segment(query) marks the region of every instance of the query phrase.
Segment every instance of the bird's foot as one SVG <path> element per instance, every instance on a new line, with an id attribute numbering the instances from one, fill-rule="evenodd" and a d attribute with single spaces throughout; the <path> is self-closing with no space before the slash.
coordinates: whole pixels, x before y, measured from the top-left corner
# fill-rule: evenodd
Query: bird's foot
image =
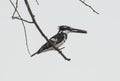
<path id="1" fill-rule="evenodd" d="M 58 49 L 61 50 L 65 48 L 66 47 L 63 47 L 61 48 Z"/>
<path id="2" fill-rule="evenodd" d="M 70 58 L 66 58 L 67 62 L 68 61 L 72 60 Z"/>

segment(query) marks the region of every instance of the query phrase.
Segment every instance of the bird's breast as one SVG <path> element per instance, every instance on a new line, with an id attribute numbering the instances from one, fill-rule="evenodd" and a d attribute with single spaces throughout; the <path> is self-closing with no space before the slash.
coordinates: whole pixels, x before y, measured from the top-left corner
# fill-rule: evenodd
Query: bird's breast
<path id="1" fill-rule="evenodd" d="M 60 42 L 55 45 L 57 47 L 59 47 L 64 44 L 67 38 L 66 34 L 64 34 Z M 58 40 L 59 40 L 59 39 L 58 38 Z"/>

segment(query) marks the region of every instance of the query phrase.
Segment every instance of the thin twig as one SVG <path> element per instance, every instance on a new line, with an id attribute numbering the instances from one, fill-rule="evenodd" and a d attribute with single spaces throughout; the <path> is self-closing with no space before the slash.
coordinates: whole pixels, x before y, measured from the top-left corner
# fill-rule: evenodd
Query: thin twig
<path id="1" fill-rule="evenodd" d="M 24 22 L 21 20 L 24 30 L 25 34 L 26 46 L 29 54 L 31 57 L 31 54 L 29 48 L 27 36 L 26 28 Z M 17 7 L 15 7 L 18 5 L 18 0 L 16 2 L 16 6 L 14 4 L 11 0 L 9 0 L 13 7 L 14 7 L 15 11 L 14 10 L 13 17 L 16 11 L 18 15 L 22 20 L 22 18 L 20 14 L 17 9 Z"/>
<path id="2" fill-rule="evenodd" d="M 34 23 L 30 21 L 24 19 L 19 16 L 20 14 L 17 9 L 18 7 L 18 0 L 16 0 L 16 5 L 14 5 L 15 9 L 12 16 L 12 19 L 16 19 L 21 20 L 28 23 Z M 17 13 L 19 17 L 15 17 L 15 13 L 17 12 L 19 13 Z"/>
<path id="3" fill-rule="evenodd" d="M 12 16 L 12 19 L 16 19 L 21 20 L 28 23 L 34 23 L 32 22 L 27 20 L 17 17 Z"/>
<path id="4" fill-rule="evenodd" d="M 33 14 L 29 4 L 28 1 L 29 0 L 24 0 L 26 6 L 31 17 L 33 21 L 33 22 L 38 30 L 41 34 L 46 40 L 48 42 L 53 46 L 55 50 L 59 52 L 61 55 L 61 57 L 62 55 L 64 59 L 68 61 L 70 61 L 70 59 L 65 56 L 62 52 L 63 51 L 61 51 L 57 48 L 49 41 L 47 37 L 42 31 L 37 23 L 35 18 Z"/>
<path id="5" fill-rule="evenodd" d="M 16 0 L 16 4 L 15 9 L 12 16 L 14 16 L 17 10 L 18 6 L 18 0 Z"/>
<path id="6" fill-rule="evenodd" d="M 38 0 L 36 0 L 37 5 L 39 5 L 39 4 Z"/>
<path id="7" fill-rule="evenodd" d="M 100 14 L 93 8 L 91 7 L 93 6 L 91 6 L 86 3 L 84 2 L 86 1 L 80 0 L 84 5 L 88 6 L 91 10 L 97 14 Z"/>
<path id="8" fill-rule="evenodd" d="M 58 49 L 61 50 L 65 48 L 66 47 L 63 47 L 61 48 Z"/>

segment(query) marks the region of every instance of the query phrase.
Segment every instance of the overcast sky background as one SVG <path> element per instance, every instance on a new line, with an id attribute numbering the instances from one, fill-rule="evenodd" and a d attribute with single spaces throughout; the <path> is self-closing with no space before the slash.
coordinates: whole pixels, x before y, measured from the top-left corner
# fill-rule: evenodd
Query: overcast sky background
<path id="1" fill-rule="evenodd" d="M 87 7 L 78 0 L 38 0 L 40 4 L 39 7 L 34 0 L 29 0 L 31 3 L 33 12 L 41 28 L 44 32 L 49 38 L 58 32 L 58 25 L 68 25 L 74 28 L 83 29 L 88 31 L 88 35 L 82 34 L 69 34 L 68 41 L 62 46 L 65 46 L 65 49 L 63 49 L 63 53 L 68 57 L 72 59 L 70 62 L 66 61 L 55 51 L 48 52 L 37 55 L 31 58 L 28 53 L 25 44 L 25 40 L 23 27 L 20 21 L 11 19 L 12 14 L 14 9 L 13 8 L 8 0 L 1 0 L 0 5 L 0 11 L 1 9 L 0 16 L 0 50 L 0 81 L 120 81 L 120 8 L 120 0 L 87 0 L 85 1 L 97 10 L 100 14 L 98 15 L 94 13 Z M 26 24 L 27 32 L 29 41 L 29 45 L 31 53 L 33 53 L 39 49 L 46 41 L 38 32 L 34 25 L 30 24 Z M 26 19 L 30 19 L 24 4 L 23 0 L 19 0 L 21 1 L 19 7 L 20 12 L 22 16 Z"/>

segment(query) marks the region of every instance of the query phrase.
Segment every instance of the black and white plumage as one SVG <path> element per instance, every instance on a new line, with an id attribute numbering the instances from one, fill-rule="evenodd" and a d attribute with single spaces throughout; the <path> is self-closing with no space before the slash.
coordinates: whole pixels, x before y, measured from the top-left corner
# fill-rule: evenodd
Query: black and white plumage
<path id="1" fill-rule="evenodd" d="M 78 33 L 87 33 L 87 31 L 78 29 L 75 29 L 65 25 L 61 25 L 63 26 L 59 26 L 59 30 L 57 34 L 50 38 L 49 41 L 57 48 L 58 48 L 63 44 L 64 44 L 67 38 L 67 34 L 71 32 Z M 32 55 L 33 56 L 42 52 L 46 52 L 51 50 L 55 50 L 51 44 L 47 42 L 47 43 L 44 44 L 37 52 Z"/>
<path id="2" fill-rule="evenodd" d="M 66 40 L 67 39 L 67 35 L 65 34 L 59 34 L 58 32 L 58 34 L 52 37 L 49 41 L 54 45 L 56 46 L 54 47 L 58 47 L 57 48 L 61 46 Z M 37 53 L 46 52 L 47 51 L 54 50 L 54 49 L 51 44 L 47 42 L 48 43 L 46 43 L 41 47 Z"/>

